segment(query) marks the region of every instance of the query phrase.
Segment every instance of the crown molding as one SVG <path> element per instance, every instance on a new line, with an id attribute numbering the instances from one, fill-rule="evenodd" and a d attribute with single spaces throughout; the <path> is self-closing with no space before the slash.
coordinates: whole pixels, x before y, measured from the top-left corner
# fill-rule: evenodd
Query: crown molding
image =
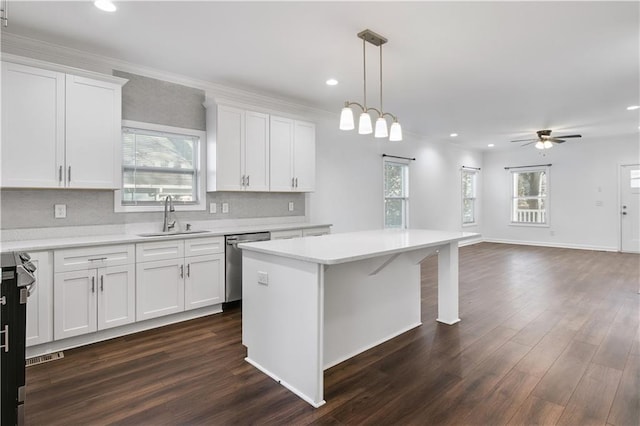
<path id="1" fill-rule="evenodd" d="M 335 117 L 339 113 L 331 112 L 278 97 L 207 81 L 191 78 L 186 76 L 144 66 L 114 58 L 100 55 L 52 43 L 10 33 L 3 33 L 1 43 L 1 49 L 3 56 L 16 55 L 84 70 L 107 74 L 111 74 L 113 69 L 203 90 L 208 98 L 222 99 L 235 103 L 270 110 L 305 116 L 316 115 L 327 117 Z"/>

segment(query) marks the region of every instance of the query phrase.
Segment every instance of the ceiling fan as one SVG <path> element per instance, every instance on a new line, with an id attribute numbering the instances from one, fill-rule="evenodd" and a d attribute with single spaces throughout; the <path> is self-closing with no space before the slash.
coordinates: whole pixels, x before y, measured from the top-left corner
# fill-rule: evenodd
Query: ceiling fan
<path id="1" fill-rule="evenodd" d="M 568 135 L 558 136 L 551 136 L 551 130 L 540 130 L 536 132 L 537 134 L 537 139 L 528 139 L 514 140 L 510 142 L 528 142 L 522 145 L 523 146 L 529 145 L 535 143 L 535 147 L 538 149 L 549 149 L 553 147 L 553 143 L 563 143 L 566 141 L 563 139 L 574 138 L 578 138 L 583 137 L 579 134 Z"/>

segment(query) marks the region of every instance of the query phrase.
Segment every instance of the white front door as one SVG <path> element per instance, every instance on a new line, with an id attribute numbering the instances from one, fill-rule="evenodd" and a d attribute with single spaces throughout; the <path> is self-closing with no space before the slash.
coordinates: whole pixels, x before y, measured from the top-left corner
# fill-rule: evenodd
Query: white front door
<path id="1" fill-rule="evenodd" d="M 640 165 L 622 165 L 620 173 L 620 214 L 621 244 L 620 248 L 622 252 L 627 252 L 640 253 Z"/>

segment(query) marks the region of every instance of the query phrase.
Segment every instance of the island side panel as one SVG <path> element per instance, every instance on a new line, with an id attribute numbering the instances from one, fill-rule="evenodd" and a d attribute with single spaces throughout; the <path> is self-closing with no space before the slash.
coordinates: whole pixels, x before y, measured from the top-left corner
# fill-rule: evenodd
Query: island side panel
<path id="1" fill-rule="evenodd" d="M 383 256 L 352 262 L 327 266 L 325 270 L 324 365 L 326 369 L 411 329 L 421 324 L 420 296 L 420 256 L 415 257 L 413 252 Z"/>
<path id="2" fill-rule="evenodd" d="M 454 324 L 460 321 L 459 316 L 459 300 L 458 253 L 458 242 L 454 241 L 440 247 L 438 258 L 438 314 L 437 321 L 450 325 Z"/>
<path id="3" fill-rule="evenodd" d="M 323 319 L 323 274 L 322 267 L 318 264 L 261 253 L 243 250 L 243 288 L 242 333 L 243 343 L 247 348 L 247 361 L 276 380 L 316 408 L 323 404 L 323 370 L 322 365 Z M 268 284 L 258 283 L 266 279 Z"/>

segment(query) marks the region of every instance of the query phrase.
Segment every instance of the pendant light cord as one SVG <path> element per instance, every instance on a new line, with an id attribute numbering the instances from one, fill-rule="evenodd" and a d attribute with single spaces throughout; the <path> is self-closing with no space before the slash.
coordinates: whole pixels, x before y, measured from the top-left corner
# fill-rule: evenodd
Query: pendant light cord
<path id="1" fill-rule="evenodd" d="M 366 41 L 363 37 L 363 66 L 364 86 L 364 107 L 366 113 L 367 107 L 367 103 L 366 82 Z"/>
<path id="2" fill-rule="evenodd" d="M 379 46 L 380 50 L 380 99 L 380 111 L 382 115 L 384 110 L 383 107 L 383 91 L 382 84 L 383 86 L 382 80 L 383 82 L 382 75 L 382 44 Z"/>

